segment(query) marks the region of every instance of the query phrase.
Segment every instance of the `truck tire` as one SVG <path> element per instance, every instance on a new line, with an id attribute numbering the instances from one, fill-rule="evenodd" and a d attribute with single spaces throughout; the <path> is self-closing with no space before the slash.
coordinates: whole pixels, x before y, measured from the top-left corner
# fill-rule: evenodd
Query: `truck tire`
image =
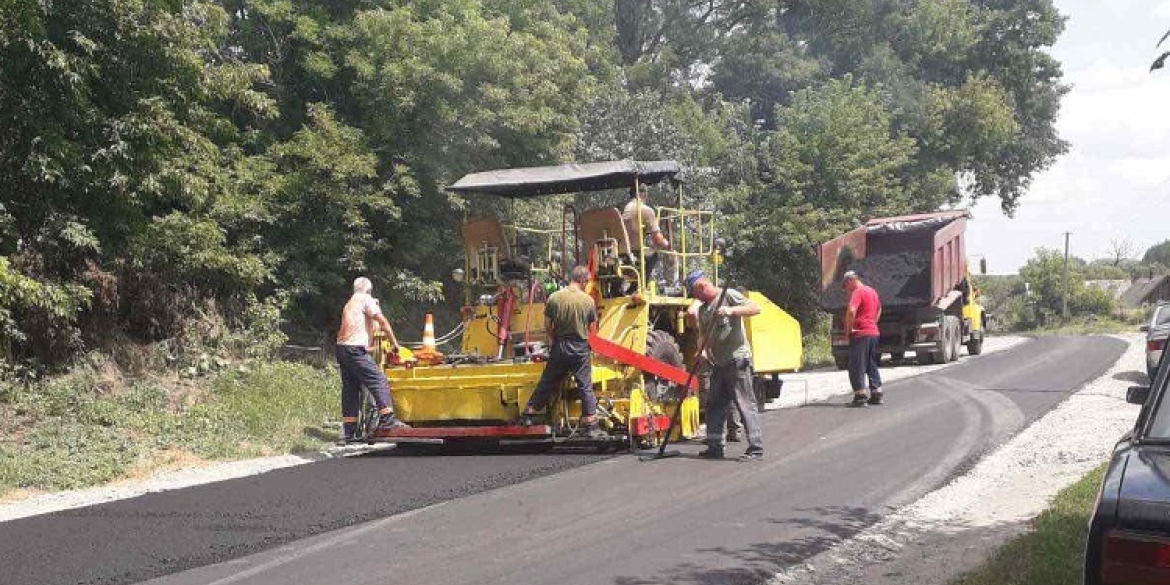
<path id="1" fill-rule="evenodd" d="M 961 336 L 961 325 L 959 319 L 954 316 L 946 316 L 944 319 L 944 324 L 946 351 L 946 363 L 954 362 L 958 360 L 960 356 Z"/>
<path id="2" fill-rule="evenodd" d="M 981 333 L 974 333 L 967 344 L 968 355 L 975 356 L 982 354 L 983 338 Z"/>
<path id="3" fill-rule="evenodd" d="M 849 361 L 847 356 L 843 355 L 834 354 L 833 356 L 835 365 L 838 370 L 847 370 L 849 365 Z"/>
<path id="4" fill-rule="evenodd" d="M 916 351 L 916 358 L 920 365 L 931 365 L 939 363 L 942 361 L 942 352 L 937 350 L 930 351 L 924 350 Z"/>

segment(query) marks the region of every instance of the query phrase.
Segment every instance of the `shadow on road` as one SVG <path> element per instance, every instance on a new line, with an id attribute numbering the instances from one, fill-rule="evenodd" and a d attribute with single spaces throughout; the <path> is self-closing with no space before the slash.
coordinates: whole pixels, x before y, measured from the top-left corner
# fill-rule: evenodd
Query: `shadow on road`
<path id="1" fill-rule="evenodd" d="M 795 532 L 801 535 L 790 539 L 753 544 L 743 549 L 720 547 L 696 549 L 697 553 L 724 556 L 722 564 L 733 564 L 737 567 L 713 568 L 690 563 L 679 565 L 657 579 L 619 577 L 614 580 L 614 585 L 655 585 L 663 583 L 700 585 L 757 585 L 770 579 L 779 571 L 805 561 L 856 534 L 879 520 L 879 515 L 865 508 L 832 506 L 819 508 L 793 510 L 802 516 L 792 518 L 770 519 L 771 523 L 789 528 L 785 532 Z"/>
<path id="2" fill-rule="evenodd" d="M 1126 371 L 1124 372 L 1119 372 L 1113 375 L 1113 379 L 1138 384 L 1148 384 L 1150 381 L 1146 373 L 1138 371 Z"/>

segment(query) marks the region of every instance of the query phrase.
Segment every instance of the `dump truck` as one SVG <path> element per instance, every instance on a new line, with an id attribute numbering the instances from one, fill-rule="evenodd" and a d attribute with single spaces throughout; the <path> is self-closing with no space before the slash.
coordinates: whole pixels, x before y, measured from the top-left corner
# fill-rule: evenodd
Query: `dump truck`
<path id="1" fill-rule="evenodd" d="M 379 360 L 390 382 L 395 412 L 412 428 L 374 431 L 370 442 L 421 443 L 487 442 L 501 444 L 591 445 L 599 449 L 648 448 L 666 441 L 671 418 L 677 414 L 681 422 L 671 439 L 694 437 L 703 418 L 695 379 L 687 370 L 701 343 L 695 322 L 686 315 L 692 301 L 680 283 L 688 271 L 701 267 L 721 285 L 722 251 L 713 212 L 684 208 L 681 168 L 675 161 L 624 161 L 495 170 L 469 174 L 447 188 L 467 200 L 472 211 L 460 229 L 465 264 L 452 275 L 463 284 L 465 295 L 460 322 L 451 334 L 438 337 L 459 340 L 445 355 L 434 347 L 383 355 Z M 541 423 L 525 427 L 516 423 L 542 372 L 551 343 L 544 330 L 544 302 L 550 294 L 565 285 L 574 266 L 588 266 L 598 315 L 597 327 L 588 340 L 593 352 L 592 377 L 604 439 L 587 436 L 580 421 L 582 408 L 570 381 L 561 387 Z M 663 233 L 672 244 L 657 273 L 648 272 L 644 228 L 628 234 L 620 209 L 608 205 L 582 211 L 567 203 L 553 226 L 515 216 L 517 205 L 483 205 L 483 197 L 523 200 L 566 194 L 612 190 L 614 199 L 656 186 L 678 203 L 656 208 Z M 782 384 L 779 374 L 799 369 L 803 358 L 799 322 L 760 293 L 747 292 L 763 311 L 746 322 L 755 357 L 757 393 L 761 401 L 776 397 Z M 511 210 L 512 217 L 498 217 L 484 209 Z"/>
<path id="2" fill-rule="evenodd" d="M 971 356 L 982 352 L 986 321 L 977 290 L 968 269 L 964 236 L 969 211 L 960 210 L 873 219 L 847 233 L 818 246 L 821 308 L 832 315 L 831 336 L 833 357 L 838 368 L 845 369 L 848 364 L 848 344 L 842 328 L 849 294 L 841 287 L 844 273 L 851 270 L 857 273 L 863 282 L 876 290 L 881 300 L 879 352 L 899 361 L 912 351 L 921 363 L 930 364 L 957 360 L 964 344 Z"/>

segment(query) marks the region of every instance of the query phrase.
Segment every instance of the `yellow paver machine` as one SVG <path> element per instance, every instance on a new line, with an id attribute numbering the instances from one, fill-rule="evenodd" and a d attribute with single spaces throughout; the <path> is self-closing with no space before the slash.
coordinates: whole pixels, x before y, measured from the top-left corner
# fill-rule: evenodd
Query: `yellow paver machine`
<path id="1" fill-rule="evenodd" d="M 718 282 L 722 241 L 716 237 L 714 212 L 684 209 L 679 165 L 672 161 L 610 162 L 499 170 L 469 174 L 447 188 L 470 199 L 486 196 L 520 199 L 619 189 L 637 194 L 652 187 L 677 201 L 677 206 L 656 208 L 662 232 L 672 245 L 653 263 L 642 224 L 629 234 L 620 209 L 608 207 L 579 211 L 571 205 L 564 206 L 559 226 L 510 224 L 493 217 L 470 217 L 462 225 L 465 267 L 455 273 L 465 286 L 459 353 L 440 354 L 431 348 L 384 357 L 381 363 L 390 382 L 396 414 L 412 428 L 377 432 L 373 440 L 404 443 L 442 443 L 470 441 L 501 443 L 583 444 L 601 449 L 648 448 L 663 441 L 674 415 L 682 421 L 672 439 L 694 437 L 703 417 L 696 383 L 685 368 L 701 344 L 696 325 L 686 312 L 692 301 L 680 283 L 687 272 L 701 267 Z M 599 323 L 591 336 L 593 382 L 604 439 L 586 439 L 580 420 L 580 404 L 570 382 L 549 406 L 546 423 L 523 427 L 515 422 L 537 384 L 550 343 L 544 331 L 544 300 L 565 283 L 573 266 L 589 266 L 593 278 L 588 290 L 597 302 Z M 803 356 L 799 323 L 758 292 L 748 293 L 763 311 L 747 322 L 757 373 L 757 393 L 761 403 L 778 395 L 782 383 L 778 374 L 798 370 Z M 647 272 L 647 264 L 660 264 L 659 270 Z"/>

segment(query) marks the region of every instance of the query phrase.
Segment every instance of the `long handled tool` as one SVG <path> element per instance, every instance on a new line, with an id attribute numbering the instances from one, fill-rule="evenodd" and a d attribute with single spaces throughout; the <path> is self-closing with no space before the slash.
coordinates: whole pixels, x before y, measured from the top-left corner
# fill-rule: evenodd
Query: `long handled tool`
<path id="1" fill-rule="evenodd" d="M 726 295 L 732 284 L 730 276 L 725 282 L 706 326 L 701 328 L 704 333 L 700 345 L 693 361 L 688 370 L 688 376 L 683 388 L 688 393 L 702 359 L 711 339 L 713 327 L 711 325 L 716 316 L 715 312 L 723 305 Z M 680 401 L 671 418 L 670 424 L 659 448 L 656 453 L 652 451 L 639 454 L 639 461 L 652 461 L 660 459 L 679 456 L 680 452 L 676 450 L 667 451 L 667 447 L 674 430 L 681 422 L 682 401 Z"/>

